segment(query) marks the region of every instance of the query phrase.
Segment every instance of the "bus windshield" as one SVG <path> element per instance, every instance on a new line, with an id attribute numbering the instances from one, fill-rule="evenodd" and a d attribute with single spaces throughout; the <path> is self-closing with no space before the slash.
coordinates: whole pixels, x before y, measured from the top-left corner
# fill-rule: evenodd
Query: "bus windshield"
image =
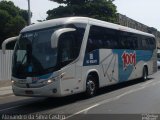
<path id="1" fill-rule="evenodd" d="M 23 76 L 23 77 L 27 76 L 31 76 L 37 74 L 41 74 L 43 71 L 43 73 L 48 70 L 55 67 L 57 63 L 57 48 L 54 48 L 54 50 L 51 46 L 51 36 L 56 29 L 57 31 L 57 28 L 53 28 L 51 29 L 43 30 L 34 32 L 22 33 L 19 40 L 16 45 L 13 56 L 13 66 L 12 70 L 13 76 L 19 76 L 17 77 Z"/>
<path id="2" fill-rule="evenodd" d="M 24 79 L 27 77 L 32 77 L 50 73 L 59 69 L 64 66 L 68 64 L 77 58 L 79 54 L 83 38 L 85 30 L 86 24 L 76 23 L 74 24 L 62 25 L 51 28 L 47 28 L 47 29 L 25 32 L 20 35 L 20 39 L 17 42 L 14 50 L 12 63 L 13 61 L 12 72 L 12 76 L 17 78 Z M 53 33 L 57 30 L 62 28 L 72 28 L 76 29 L 76 32 L 70 32 L 62 35 L 59 39 L 58 47 L 56 48 L 52 48 L 51 45 L 51 37 Z"/>

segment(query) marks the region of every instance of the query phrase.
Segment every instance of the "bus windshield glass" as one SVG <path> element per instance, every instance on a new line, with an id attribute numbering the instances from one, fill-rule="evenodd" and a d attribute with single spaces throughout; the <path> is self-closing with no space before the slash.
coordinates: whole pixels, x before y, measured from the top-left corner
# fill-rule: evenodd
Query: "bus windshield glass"
<path id="1" fill-rule="evenodd" d="M 18 77 L 22 76 L 24 77 L 29 75 L 30 76 L 37 74 L 41 74 L 41 73 L 46 71 L 56 66 L 57 60 L 57 48 L 54 48 L 54 50 L 51 46 L 51 36 L 56 29 L 57 31 L 57 28 L 53 28 L 51 29 L 43 30 L 34 32 L 22 33 L 20 38 L 16 45 L 15 50 L 13 56 L 13 66 L 12 70 L 13 76 L 18 76 Z"/>
<path id="2" fill-rule="evenodd" d="M 79 55 L 80 50 L 85 30 L 86 24 L 76 23 L 74 24 L 70 24 L 57 26 L 52 28 L 46 28 L 46 29 L 27 32 L 22 33 L 19 40 L 17 41 L 13 55 L 13 57 L 12 76 L 17 78 L 24 79 L 31 76 L 32 77 L 50 73 L 57 70 L 75 60 Z M 76 32 L 70 32 L 62 35 L 59 39 L 58 45 L 57 48 L 52 48 L 51 45 L 51 37 L 53 33 L 57 30 L 62 28 L 72 28 L 76 29 Z"/>

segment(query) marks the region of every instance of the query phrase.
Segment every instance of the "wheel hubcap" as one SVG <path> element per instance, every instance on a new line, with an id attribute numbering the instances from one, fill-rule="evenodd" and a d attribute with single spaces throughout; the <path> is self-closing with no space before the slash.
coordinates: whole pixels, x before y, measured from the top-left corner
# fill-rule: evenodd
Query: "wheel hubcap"
<path id="1" fill-rule="evenodd" d="M 93 95 L 95 90 L 95 83 L 91 80 L 90 79 L 87 83 L 87 88 L 90 95 Z"/>
<path id="2" fill-rule="evenodd" d="M 144 78 L 146 81 L 147 77 L 147 73 L 145 69 L 144 71 Z"/>
<path id="3" fill-rule="evenodd" d="M 144 75 L 144 79 L 147 79 L 147 73 L 145 71 Z"/>

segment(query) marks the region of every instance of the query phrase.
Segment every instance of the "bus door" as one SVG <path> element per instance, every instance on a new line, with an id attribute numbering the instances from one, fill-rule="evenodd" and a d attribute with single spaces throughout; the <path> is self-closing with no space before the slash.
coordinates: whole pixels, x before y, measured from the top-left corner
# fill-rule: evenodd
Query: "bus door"
<path id="1" fill-rule="evenodd" d="M 68 33 L 63 33 L 59 38 L 59 60 L 63 76 L 62 80 L 61 81 L 61 90 L 62 94 L 68 94 L 72 93 L 76 82 L 75 81 L 75 64 L 71 62 L 73 62 L 75 58 L 74 57 L 74 40 L 75 40 L 73 32 L 66 32 Z"/>

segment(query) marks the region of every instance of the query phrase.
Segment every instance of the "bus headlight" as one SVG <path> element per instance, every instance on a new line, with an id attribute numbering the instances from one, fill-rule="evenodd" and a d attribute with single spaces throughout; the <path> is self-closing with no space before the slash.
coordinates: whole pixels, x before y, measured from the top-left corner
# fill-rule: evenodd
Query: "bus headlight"
<path id="1" fill-rule="evenodd" d="M 11 80 L 11 84 L 14 85 L 18 84 L 17 83 L 15 80 Z"/>
<path id="2" fill-rule="evenodd" d="M 12 84 L 14 84 L 16 82 L 13 80 L 11 80 Z"/>
<path id="3" fill-rule="evenodd" d="M 56 81 L 57 80 L 59 79 L 56 77 L 54 78 L 53 78 L 43 81 L 43 84 L 47 85 L 52 83 Z"/>
<path id="4" fill-rule="evenodd" d="M 48 84 L 49 82 L 49 84 L 53 82 L 53 81 L 49 79 L 47 82 Z"/>
<path id="5" fill-rule="evenodd" d="M 47 80 L 43 81 L 43 84 L 47 85 L 52 83 L 56 81 L 61 79 L 64 75 L 64 73 L 61 74 L 61 75 L 51 78 Z"/>
<path id="6" fill-rule="evenodd" d="M 51 79 L 43 81 L 43 84 L 47 85 L 53 83 L 54 81 L 54 79 Z"/>

